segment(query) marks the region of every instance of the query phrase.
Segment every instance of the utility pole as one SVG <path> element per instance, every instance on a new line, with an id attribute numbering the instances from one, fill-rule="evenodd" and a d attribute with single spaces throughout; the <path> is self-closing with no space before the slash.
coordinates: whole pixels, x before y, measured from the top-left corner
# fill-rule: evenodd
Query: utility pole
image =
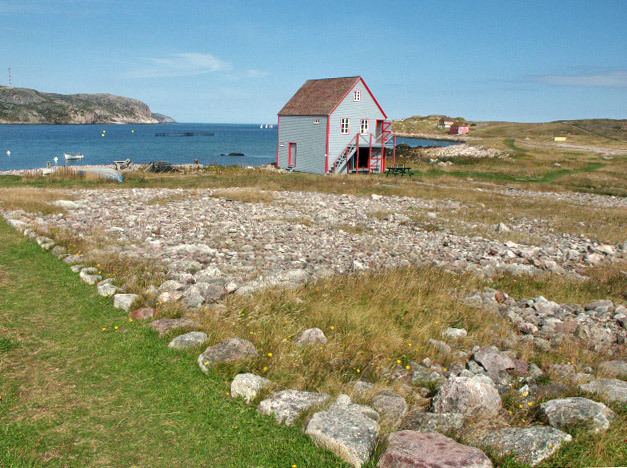
<path id="1" fill-rule="evenodd" d="M 8 87 L 12 87 L 12 70 L 10 66 L 8 68 Z"/>

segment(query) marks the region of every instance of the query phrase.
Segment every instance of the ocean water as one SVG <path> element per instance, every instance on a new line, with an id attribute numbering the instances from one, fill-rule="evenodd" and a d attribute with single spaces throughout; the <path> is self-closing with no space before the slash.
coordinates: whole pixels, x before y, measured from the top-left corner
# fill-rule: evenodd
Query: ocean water
<path id="1" fill-rule="evenodd" d="M 0 125 L 0 171 L 45 167 L 57 155 L 60 165 L 66 164 L 62 153 L 83 153 L 85 158 L 79 161 L 71 161 L 72 165 L 110 164 L 115 160 L 131 159 L 134 163 L 146 163 L 162 159 L 172 163 L 192 163 L 197 160 L 204 164 L 260 166 L 275 161 L 277 134 L 276 126 L 272 129 L 261 128 L 257 125 L 229 124 L 190 124 L 178 123 L 173 124 L 139 125 Z M 414 146 L 445 146 L 452 143 L 447 141 L 399 138 L 397 143 L 405 143 Z M 155 136 L 159 133 L 186 133 L 199 134 L 194 136 Z M 244 153 L 246 156 L 224 156 L 232 152 Z"/>

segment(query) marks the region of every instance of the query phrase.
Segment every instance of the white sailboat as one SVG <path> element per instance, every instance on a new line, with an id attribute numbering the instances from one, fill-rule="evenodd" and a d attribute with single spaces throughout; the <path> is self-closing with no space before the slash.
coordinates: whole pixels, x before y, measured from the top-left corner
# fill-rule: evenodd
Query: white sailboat
<path id="1" fill-rule="evenodd" d="M 64 156 L 65 160 L 82 160 L 84 157 L 84 155 L 80 153 L 64 153 Z"/>

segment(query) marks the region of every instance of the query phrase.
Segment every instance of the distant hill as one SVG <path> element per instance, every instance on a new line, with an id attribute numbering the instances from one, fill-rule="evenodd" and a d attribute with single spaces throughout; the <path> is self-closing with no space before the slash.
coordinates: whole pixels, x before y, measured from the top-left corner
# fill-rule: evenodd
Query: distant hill
<path id="1" fill-rule="evenodd" d="M 159 114 L 152 113 L 148 105 L 138 100 L 109 94 L 80 94 L 66 95 L 41 92 L 33 89 L 23 88 L 12 88 L 0 86 L 0 124 L 14 123 L 35 124 L 87 124 L 120 123 L 149 124 L 153 123 L 174 122 L 170 117 Z"/>
<path id="2" fill-rule="evenodd" d="M 449 130 L 444 128 L 438 128 L 437 126 L 439 121 L 443 118 L 447 120 L 460 121 L 465 121 L 464 117 L 452 117 L 444 115 L 433 115 L 421 116 L 417 115 L 402 120 L 394 121 L 393 126 L 395 131 L 399 133 L 413 134 L 428 135 L 432 135 L 436 136 L 440 134 L 444 135 L 448 134 Z"/>
<path id="3" fill-rule="evenodd" d="M 472 133 L 477 136 L 484 137 L 507 137 L 512 138 L 529 137 L 534 138 L 544 137 L 551 138 L 557 136 L 569 136 L 596 137 L 623 142 L 627 142 L 627 119 L 583 119 L 579 120 L 564 120 L 540 123 L 491 122 L 478 122 Z"/>
<path id="4" fill-rule="evenodd" d="M 532 123 L 502 122 L 494 121 L 472 122 L 471 136 L 489 138 L 493 137 L 514 138 L 552 138 L 556 136 L 567 136 L 596 137 L 623 142 L 627 142 L 627 120 L 603 119 L 583 119 L 579 120 L 563 120 L 550 122 Z M 437 128 L 438 121 L 443 117 L 449 119 L 449 116 L 437 115 L 415 116 L 393 122 L 395 131 L 402 133 L 426 135 L 430 134 L 434 136 L 447 134 L 449 130 Z M 463 121 L 463 117 L 453 117 L 449 120 Z"/>

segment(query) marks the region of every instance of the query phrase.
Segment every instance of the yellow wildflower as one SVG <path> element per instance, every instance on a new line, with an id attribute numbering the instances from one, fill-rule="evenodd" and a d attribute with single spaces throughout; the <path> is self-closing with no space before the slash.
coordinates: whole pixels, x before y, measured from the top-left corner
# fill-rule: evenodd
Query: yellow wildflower
<path id="1" fill-rule="evenodd" d="M 273 353 L 272 352 L 268 352 L 267 355 L 267 356 L 271 358 L 273 355 Z"/>
<path id="2" fill-rule="evenodd" d="M 360 373 L 360 369 L 358 367 L 356 370 L 356 373 Z"/>
<path id="3" fill-rule="evenodd" d="M 530 402 L 532 401 L 528 402 L 528 406 L 531 407 L 534 405 L 534 402 Z"/>
<path id="4" fill-rule="evenodd" d="M 266 366 L 264 366 L 263 369 L 264 372 L 267 372 L 269 368 Z"/>
<path id="5" fill-rule="evenodd" d="M 411 370 L 411 366 L 410 365 L 406 365 L 405 367 L 407 370 Z"/>
<path id="6" fill-rule="evenodd" d="M 397 359 L 396 362 L 399 366 L 402 362 L 400 359 Z"/>

